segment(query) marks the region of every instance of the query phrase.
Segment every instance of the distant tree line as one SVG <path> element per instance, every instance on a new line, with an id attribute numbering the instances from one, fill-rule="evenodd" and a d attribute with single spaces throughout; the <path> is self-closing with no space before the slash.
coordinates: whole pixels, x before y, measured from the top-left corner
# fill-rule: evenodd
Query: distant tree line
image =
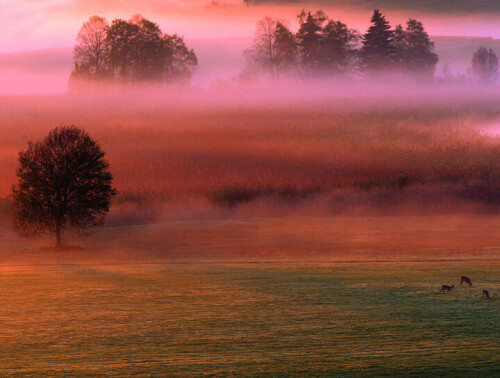
<path id="1" fill-rule="evenodd" d="M 273 79 L 288 76 L 310 79 L 350 75 L 372 75 L 382 72 L 394 72 L 424 78 L 432 78 L 439 58 L 434 51 L 434 44 L 430 39 L 421 22 L 410 18 L 404 27 L 398 24 L 393 30 L 383 14 L 376 8 L 371 19 L 371 25 L 363 36 L 340 21 L 330 19 L 322 10 L 315 13 L 302 11 L 298 16 L 299 30 L 294 34 L 283 20 L 277 20 L 267 17 L 258 22 L 252 47 L 245 52 L 247 67 L 245 72 L 248 76 L 267 75 Z"/>
<path id="2" fill-rule="evenodd" d="M 492 49 L 488 49 L 484 47 L 479 47 L 477 51 L 473 55 L 471 64 L 470 73 L 474 76 L 480 81 L 484 83 L 492 82 L 496 80 L 498 76 L 498 70 L 499 66 L 498 59 L 496 55 Z"/>
<path id="3" fill-rule="evenodd" d="M 70 80 L 72 87 L 83 83 L 90 84 L 94 83 L 116 85 L 123 85 L 153 83 L 176 83 L 183 84 L 189 81 L 198 63 L 197 58 L 193 50 L 187 47 L 182 37 L 175 34 L 171 35 L 163 33 L 157 24 L 144 18 L 138 14 L 127 21 L 115 18 L 110 26 L 105 18 L 94 16 L 84 23 L 77 37 L 77 44 L 74 48 L 74 66 Z"/>
<path id="4" fill-rule="evenodd" d="M 481 46 L 473 53 L 469 68 L 464 72 L 452 72 L 448 64 L 446 63 L 442 66 L 440 74 L 437 77 L 438 81 L 448 84 L 455 83 L 455 84 L 474 83 L 487 84 L 492 83 L 498 80 L 498 76 L 499 64 L 497 56 L 493 49 Z"/>

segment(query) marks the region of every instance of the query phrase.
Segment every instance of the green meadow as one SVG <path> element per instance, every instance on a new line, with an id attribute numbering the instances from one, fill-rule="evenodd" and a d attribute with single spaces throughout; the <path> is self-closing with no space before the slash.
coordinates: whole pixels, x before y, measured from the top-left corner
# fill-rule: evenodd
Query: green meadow
<path id="1" fill-rule="evenodd" d="M 500 373 L 500 274 L 498 239 L 492 231 L 499 224 L 497 217 L 479 216 L 457 219 L 442 217 L 263 218 L 199 222 L 175 222 L 148 226 L 104 228 L 91 239 L 71 239 L 72 247 L 64 251 L 49 249 L 47 241 L 3 238 L 2 247 L 11 251 L 11 259 L 4 250 L 0 282 L 0 339 L 2 375 L 87 376 L 163 375 L 266 376 L 494 376 Z M 474 287 L 460 287 L 459 280 L 464 273 L 472 279 Z M 439 294 L 440 285 L 453 283 L 456 287 L 452 293 Z M 489 301 L 481 297 L 482 288 L 487 288 L 492 296 Z M 316 230 L 311 237 L 308 226 Z"/>

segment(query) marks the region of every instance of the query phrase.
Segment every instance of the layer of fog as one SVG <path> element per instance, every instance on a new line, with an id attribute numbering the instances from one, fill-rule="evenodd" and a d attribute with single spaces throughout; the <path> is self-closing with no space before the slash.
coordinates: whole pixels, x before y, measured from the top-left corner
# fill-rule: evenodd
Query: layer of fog
<path id="1" fill-rule="evenodd" d="M 22 96 L 0 97 L 0 130 L 4 136 L 2 146 L 3 160 L 11 162 L 3 171 L 7 191 L 14 183 L 17 152 L 30 140 L 38 140 L 48 133 L 50 129 L 62 124 L 75 124 L 84 128 L 106 146 L 110 143 L 123 143 L 124 150 L 132 141 L 123 139 L 123 134 L 131 136 L 147 133 L 154 135 L 164 129 L 180 132 L 193 129 L 199 132 L 195 143 L 202 145 L 213 127 L 217 135 L 231 134 L 240 135 L 237 126 L 226 121 L 243 117 L 254 110 L 262 116 L 262 122 L 248 124 L 257 133 L 269 126 L 287 130 L 287 124 L 276 118 L 276 114 L 297 114 L 303 118 L 304 112 L 311 116 L 306 125 L 297 127 L 314 127 L 317 114 L 345 115 L 370 124 L 373 116 L 387 116 L 387 135 L 388 147 L 398 128 L 398 123 L 416 117 L 414 129 L 408 128 L 408 133 L 414 133 L 417 145 L 420 130 L 434 130 L 442 126 L 443 116 L 450 135 L 478 135 L 479 130 L 499 124 L 498 113 L 499 92 L 496 86 L 437 83 L 418 83 L 387 79 L 374 82 L 330 82 L 322 83 L 286 82 L 264 85 L 233 85 L 221 83 L 202 89 L 131 89 L 127 92 L 74 94 L 51 96 Z M 296 202 L 284 200 L 271 193 L 246 203 L 223 207 L 207 198 L 180 198 L 163 202 L 122 201 L 113 206 L 109 224 L 133 224 L 180 220 L 254 216 L 288 215 L 332 215 L 342 213 L 383 213 L 389 210 L 401 213 L 425 212 L 427 208 L 419 209 L 417 199 L 427 195 L 419 188 L 415 192 L 406 189 L 397 199 L 395 206 L 377 206 L 378 199 L 394 195 L 387 192 L 355 193 L 335 199 L 332 193 L 306 196 Z M 479 206 L 462 203 L 458 206 L 455 199 L 445 197 L 437 197 L 431 208 L 441 213 L 456 210 L 474 212 Z M 343 130 L 325 130 L 325 142 Z M 272 136 L 286 142 L 287 133 L 283 131 Z M 364 140 L 362 135 L 356 135 L 359 130 L 352 128 L 353 140 Z M 148 145 L 143 145 L 144 151 L 148 152 Z M 230 115 L 220 118 L 220 114 Z"/>
<path id="2" fill-rule="evenodd" d="M 68 90 L 68 81 L 72 67 L 72 48 L 60 48 L 9 54 L 0 54 L 0 95 L 65 94 Z M 198 39 L 187 41 L 188 45 L 194 49 L 198 57 L 199 65 L 191 83 L 194 90 L 198 88 L 207 88 L 221 82 L 231 82 L 241 73 L 245 65 L 243 51 L 251 46 L 251 37 L 245 38 Z M 434 37 L 437 52 L 440 58 L 436 71 L 436 77 L 452 74 L 465 73 L 469 67 L 471 58 L 474 52 L 480 46 L 490 47 L 500 53 L 500 41 L 489 38 L 453 37 Z"/>

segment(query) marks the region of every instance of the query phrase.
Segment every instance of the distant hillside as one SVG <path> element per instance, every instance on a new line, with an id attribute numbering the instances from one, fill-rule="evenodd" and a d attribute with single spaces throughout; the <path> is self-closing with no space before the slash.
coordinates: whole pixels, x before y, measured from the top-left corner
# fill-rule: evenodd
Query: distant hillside
<path id="1" fill-rule="evenodd" d="M 252 0 L 256 4 L 263 3 L 300 4 L 306 3 L 319 4 L 323 4 L 331 6 L 339 5 L 350 6 L 356 6 L 362 8 L 370 8 L 379 7 L 389 9 L 414 10 L 433 12 L 443 12 L 447 13 L 454 12 L 469 12 L 473 13 L 484 12 L 500 12 L 500 0 Z"/>
<path id="2" fill-rule="evenodd" d="M 461 72 L 464 73 L 470 66 L 472 55 L 481 45 L 487 48 L 492 48 L 500 58 L 500 40 L 487 37 L 457 37 L 435 36 L 431 38 L 435 43 L 436 51 L 438 54 L 440 59 L 437 74 L 439 75 L 445 66 L 453 73 Z"/>
<path id="3" fill-rule="evenodd" d="M 0 54 L 0 95 L 11 94 L 16 94 L 61 93 L 66 91 L 69 75 L 71 71 L 72 61 L 72 48 L 59 48 L 57 49 L 51 49 L 5 54 Z"/>
<path id="4" fill-rule="evenodd" d="M 60 48 L 16 53 L 0 54 L 0 95 L 13 94 L 64 93 L 67 89 L 68 80 L 72 67 L 72 48 Z M 251 44 L 251 38 L 223 38 L 219 39 L 199 39 L 188 41 L 188 45 L 194 49 L 198 57 L 199 67 L 193 79 L 193 85 L 206 85 L 218 79 L 227 80 L 241 72 L 244 62 L 242 52 Z"/>

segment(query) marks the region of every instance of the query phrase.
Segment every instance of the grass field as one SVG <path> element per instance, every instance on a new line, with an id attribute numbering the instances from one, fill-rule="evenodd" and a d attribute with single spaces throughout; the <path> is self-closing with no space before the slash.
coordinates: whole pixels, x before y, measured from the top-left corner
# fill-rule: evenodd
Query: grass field
<path id="1" fill-rule="evenodd" d="M 49 249 L 45 240 L 20 240 L 6 235 L 1 242 L 0 311 L 0 363 L 2 374 L 23 375 L 220 375 L 302 375 L 401 376 L 496 376 L 500 371 L 498 341 L 500 337 L 500 243 L 497 234 L 500 218 L 493 216 L 443 217 L 256 218 L 200 222 L 177 222 L 146 226 L 105 228 L 91 239 L 70 239 L 71 248 L 62 251 Z M 473 288 L 458 287 L 453 294 L 439 294 L 441 284 L 457 284 L 462 274 L 468 275 L 474 282 Z M 481 288 L 488 288 L 492 297 L 489 302 L 481 298 Z"/>

